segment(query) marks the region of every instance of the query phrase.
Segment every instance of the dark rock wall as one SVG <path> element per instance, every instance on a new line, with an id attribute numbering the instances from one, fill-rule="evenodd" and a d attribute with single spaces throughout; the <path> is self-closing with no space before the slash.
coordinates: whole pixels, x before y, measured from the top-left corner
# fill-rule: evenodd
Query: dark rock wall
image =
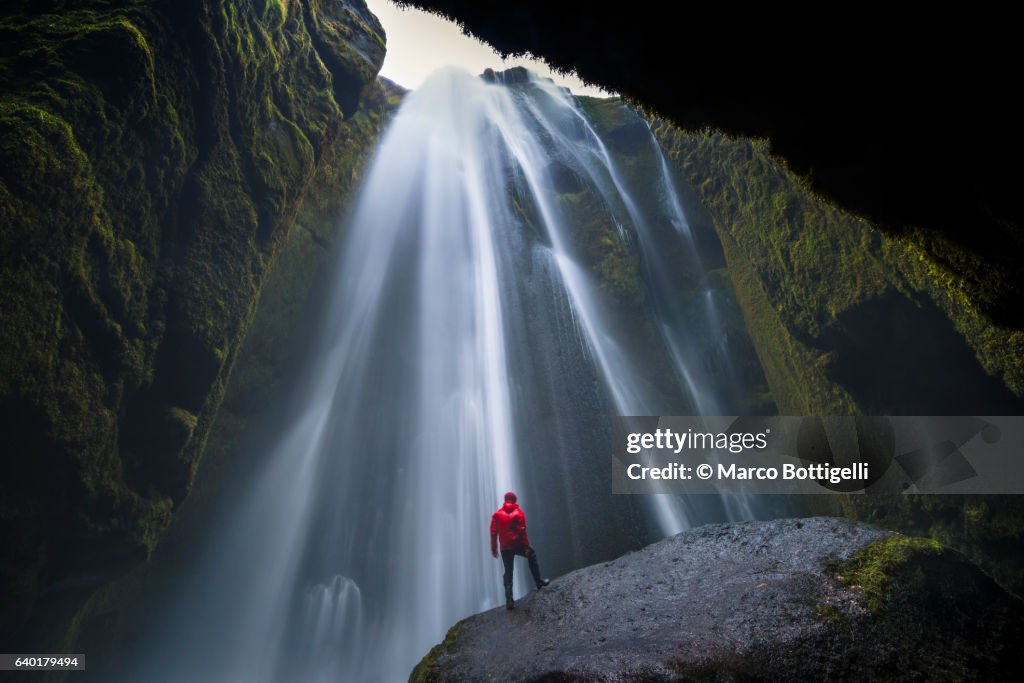
<path id="1" fill-rule="evenodd" d="M 911 239 L 889 236 L 821 199 L 771 154 L 767 144 L 713 133 L 685 134 L 666 122 L 654 120 L 654 130 L 664 148 L 712 214 L 743 314 L 780 414 L 955 415 L 1020 414 L 1024 405 L 1024 334 L 993 321 L 978 308 L 952 272 L 935 261 Z M 1024 496 L 883 496 L 811 497 L 820 511 L 848 515 L 907 533 L 930 536 L 967 554 L 1018 596 L 1024 592 Z"/>
<path id="2" fill-rule="evenodd" d="M 274 440 L 290 416 L 290 408 L 301 388 L 302 370 L 319 329 L 320 314 L 332 279 L 331 267 L 343 234 L 343 220 L 379 135 L 403 92 L 382 78 L 365 90 L 356 114 L 346 120 L 337 137 L 324 149 L 323 157 L 333 161 L 319 165 L 287 239 L 283 241 L 261 291 L 259 300 L 204 447 L 201 462 L 187 500 L 175 510 L 173 520 L 148 562 L 97 591 L 77 617 L 80 625 L 77 651 L 88 652 L 91 657 L 88 672 L 76 676 L 86 681 L 107 681 L 122 673 L 131 660 L 151 645 L 153 614 L 161 613 L 182 576 L 189 575 L 196 560 L 197 540 L 213 521 L 238 504 L 250 471 L 262 467 L 263 445 Z"/>
<path id="3" fill-rule="evenodd" d="M 659 119 L 652 125 L 664 149 L 712 213 L 734 280 L 740 280 L 745 313 L 782 414 L 1016 414 L 1024 405 L 1024 337 L 1018 329 L 998 324 L 982 312 L 955 274 L 934 260 L 911 239 L 890 236 L 822 199 L 775 157 L 767 143 L 712 133 L 687 134 Z"/>
<path id="4" fill-rule="evenodd" d="M 384 59 L 383 30 L 361 2 L 257 0 L 189 0 L 172 2 L 8 2 L 0 26 L 0 227 L 0 344 L 0 427 L 5 435 L 5 471 L 0 483 L 0 595 L 0 641 L 15 652 L 23 642 L 60 648 L 74 637 L 73 616 L 95 589 L 146 557 L 191 487 L 204 443 L 267 273 L 293 225 L 315 174 L 351 172 L 352 159 L 338 153 L 338 139 Z"/>

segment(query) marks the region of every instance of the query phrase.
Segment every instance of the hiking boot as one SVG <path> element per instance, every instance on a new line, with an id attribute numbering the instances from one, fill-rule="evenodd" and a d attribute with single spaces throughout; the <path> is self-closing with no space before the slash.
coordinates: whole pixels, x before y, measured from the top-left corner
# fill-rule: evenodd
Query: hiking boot
<path id="1" fill-rule="evenodd" d="M 513 610 L 515 606 L 511 586 L 505 586 L 506 606 L 506 610 Z"/>
<path id="2" fill-rule="evenodd" d="M 544 578 L 543 578 L 538 581 L 536 585 L 538 590 L 542 589 L 550 584 L 550 579 Z"/>

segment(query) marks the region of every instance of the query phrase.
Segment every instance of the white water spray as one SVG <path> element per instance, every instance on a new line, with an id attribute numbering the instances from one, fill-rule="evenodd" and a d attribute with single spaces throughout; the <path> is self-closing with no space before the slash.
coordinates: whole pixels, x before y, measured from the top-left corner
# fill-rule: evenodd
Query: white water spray
<path id="1" fill-rule="evenodd" d="M 693 241 L 662 156 L 658 158 L 665 207 L 652 211 L 639 205 L 606 145 L 571 96 L 546 82 L 521 78 L 515 87 L 445 70 L 407 97 L 380 144 L 351 220 L 323 326 L 323 339 L 307 379 L 299 416 L 272 450 L 246 501 L 216 528 L 193 581 L 181 587 L 157 640 L 187 655 L 152 659 L 146 680 L 345 681 L 405 681 L 412 666 L 457 620 L 501 602 L 500 566 L 487 553 L 487 521 L 507 488 L 524 492 L 531 521 L 541 505 L 529 506 L 529 493 L 560 491 L 566 504 L 549 503 L 548 528 L 564 517 L 564 548 L 538 548 L 542 564 L 593 562 L 591 547 L 624 548 L 637 541 L 612 533 L 615 509 L 577 511 L 596 495 L 610 497 L 605 478 L 585 479 L 577 474 L 587 468 L 608 468 L 607 456 L 588 435 L 607 428 L 607 414 L 670 414 L 677 405 L 717 414 L 722 390 L 700 364 L 701 349 L 686 340 L 687 326 L 718 325 L 713 317 L 690 322 L 675 301 L 670 268 L 659 252 L 655 224 L 673 225 L 676 239 Z M 552 169 L 565 169 L 600 197 L 624 241 L 637 240 L 660 350 L 655 355 L 678 379 L 667 384 L 642 354 L 595 277 L 581 262 L 579 235 L 559 196 Z M 678 496 L 652 496 L 654 521 L 664 535 L 704 520 L 699 509 Z M 547 419 L 544 406 L 582 417 Z M 524 567 L 518 567 L 518 594 L 527 590 Z"/>

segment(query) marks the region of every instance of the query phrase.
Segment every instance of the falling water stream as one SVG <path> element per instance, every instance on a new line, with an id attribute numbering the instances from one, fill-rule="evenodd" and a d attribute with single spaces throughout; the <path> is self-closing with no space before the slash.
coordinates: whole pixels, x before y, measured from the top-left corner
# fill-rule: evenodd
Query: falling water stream
<path id="1" fill-rule="evenodd" d="M 348 226 L 316 352 L 308 366 L 299 416 L 282 431 L 240 505 L 216 520 L 187 580 L 176 586 L 152 639 L 140 681 L 400 681 L 455 621 L 501 602 L 500 565 L 488 555 L 487 522 L 505 490 L 516 489 L 527 511 L 543 570 L 558 574 L 703 522 L 754 515 L 742 497 L 610 496 L 608 415 L 728 414 L 739 407 L 712 290 L 703 283 L 703 267 L 669 167 L 648 128 L 644 172 L 626 173 L 582 106 L 562 88 L 529 76 L 481 78 L 447 69 L 407 96 L 380 143 Z M 570 194 L 589 197 L 627 254 L 636 254 L 646 294 L 640 319 L 613 301 L 588 262 Z M 690 273 L 694 294 L 683 304 L 677 274 Z M 516 593 L 529 589 L 520 566 Z"/>

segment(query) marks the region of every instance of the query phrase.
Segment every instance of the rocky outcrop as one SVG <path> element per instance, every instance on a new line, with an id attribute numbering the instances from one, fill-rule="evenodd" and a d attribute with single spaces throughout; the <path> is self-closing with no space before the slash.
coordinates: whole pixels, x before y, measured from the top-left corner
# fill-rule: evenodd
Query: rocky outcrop
<path id="1" fill-rule="evenodd" d="M 1024 605 L 958 554 L 928 540 L 903 537 L 867 525 L 834 518 L 712 525 L 690 530 L 604 564 L 581 569 L 554 580 L 550 587 L 522 598 L 513 612 L 498 608 L 461 620 L 412 672 L 410 681 L 505 681 L 856 680 L 877 677 L 905 680 L 1012 680 L 1024 673 Z"/>
<path id="2" fill-rule="evenodd" d="M 5 161 L 0 172 L 0 287 L 3 293 L 0 338 L 5 349 L 0 374 L 0 425 L 6 437 L 5 475 L 0 481 L 0 529 L 5 540 L 0 553 L 0 640 L 12 652 L 32 646 L 59 651 L 74 638 L 73 617 L 96 588 L 147 556 L 190 488 L 208 431 L 265 279 L 317 175 L 349 175 L 358 155 L 344 155 L 345 118 L 353 118 L 384 57 L 383 30 L 360 1 L 190 0 L 182 2 L 8 2 L 0 27 L 0 145 Z"/>
<path id="3" fill-rule="evenodd" d="M 684 128 L 698 130 L 709 127 L 735 135 L 768 139 L 774 152 L 782 157 L 815 191 L 892 234 L 907 234 L 938 263 L 954 271 L 978 306 L 1001 322 L 1024 327 L 1024 276 L 1018 256 L 1022 246 L 1022 205 L 1017 187 L 1022 144 L 1012 103 L 1013 20 L 983 12 L 930 17 L 927 29 L 917 15 L 901 17 L 867 8 L 843 15 L 843 39 L 829 25 L 808 26 L 802 10 L 740 8 L 729 3 L 687 7 L 683 21 L 669 21 L 657 11 L 598 11 L 588 2 L 436 0 L 406 0 L 408 4 L 444 14 L 503 53 L 529 53 L 623 95 Z M 976 42 L 955 39 L 968 34 L 980 37 Z"/>

